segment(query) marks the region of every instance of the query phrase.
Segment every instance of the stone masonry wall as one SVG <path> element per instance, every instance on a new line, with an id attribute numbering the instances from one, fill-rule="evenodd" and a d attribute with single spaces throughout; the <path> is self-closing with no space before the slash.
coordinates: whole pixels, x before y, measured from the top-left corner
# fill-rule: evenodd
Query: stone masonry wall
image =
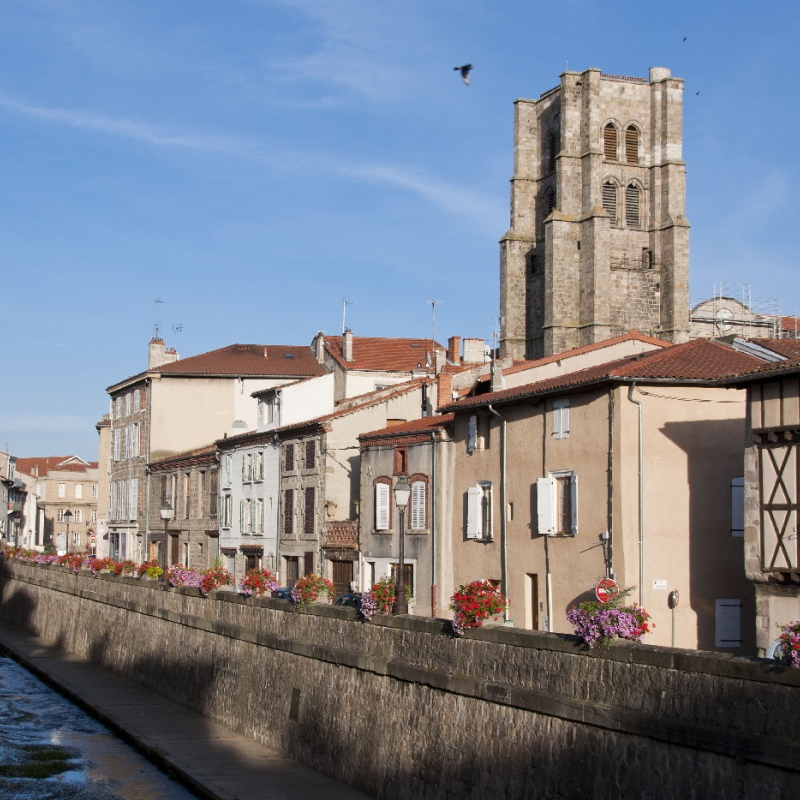
<path id="1" fill-rule="evenodd" d="M 319 606 L 314 613 L 295 613 L 283 601 L 246 599 L 228 592 L 203 599 L 195 589 L 166 589 L 162 584 L 68 572 L 3 561 L 0 578 L 0 617 L 66 649 L 110 668 L 256 740 L 376 797 L 410 798 L 521 797 L 616 798 L 622 796 L 670 798 L 796 796 L 800 789 L 800 674 L 765 661 L 626 644 L 587 654 L 572 637 L 503 628 L 478 629 L 460 640 L 447 636 L 443 620 L 376 617 L 370 625 L 357 621 L 353 610 Z"/>

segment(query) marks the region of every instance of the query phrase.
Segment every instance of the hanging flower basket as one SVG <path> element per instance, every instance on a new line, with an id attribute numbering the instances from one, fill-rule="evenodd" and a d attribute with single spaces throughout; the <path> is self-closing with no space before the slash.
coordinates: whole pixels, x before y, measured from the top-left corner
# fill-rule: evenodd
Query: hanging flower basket
<path id="1" fill-rule="evenodd" d="M 784 658 L 786 659 L 793 668 L 800 668 L 800 620 L 790 622 L 785 625 L 778 625 L 782 632 L 779 639 Z"/>
<path id="2" fill-rule="evenodd" d="M 249 597 L 252 596 L 258 597 L 271 596 L 271 593 L 279 588 L 279 586 L 274 576 L 270 571 L 263 569 L 251 569 L 246 574 L 240 584 L 240 588 L 243 594 Z"/>
<path id="3" fill-rule="evenodd" d="M 468 584 L 460 586 L 451 599 L 450 608 L 453 612 L 452 628 L 455 635 L 462 636 L 467 628 L 481 627 L 486 620 L 498 618 L 505 613 L 510 601 L 488 580 L 475 580 Z"/>
<path id="4" fill-rule="evenodd" d="M 573 626 L 575 634 L 591 649 L 599 644 L 606 644 L 614 639 L 620 639 L 641 642 L 644 635 L 652 631 L 655 626 L 650 620 L 650 616 L 645 609 L 636 605 L 622 606 L 621 601 L 636 588 L 632 587 L 621 592 L 615 599 L 602 603 L 598 601 L 589 601 L 570 608 L 567 614 L 567 619 Z"/>
<path id="5" fill-rule="evenodd" d="M 303 610 L 312 604 L 318 602 L 326 604 L 332 603 L 335 590 L 331 581 L 315 573 L 310 573 L 297 581 L 291 592 L 293 601 L 299 609 Z"/>
<path id="6" fill-rule="evenodd" d="M 362 595 L 360 609 L 361 614 L 368 622 L 377 613 L 392 614 L 396 603 L 396 588 L 393 576 L 384 576 L 372 586 L 370 590 Z M 405 594 L 407 603 L 412 601 L 412 588 L 409 584 L 405 584 Z"/>

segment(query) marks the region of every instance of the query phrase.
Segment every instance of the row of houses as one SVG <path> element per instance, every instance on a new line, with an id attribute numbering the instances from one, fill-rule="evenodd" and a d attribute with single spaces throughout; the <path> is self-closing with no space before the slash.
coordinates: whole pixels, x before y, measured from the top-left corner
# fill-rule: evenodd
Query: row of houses
<path id="1" fill-rule="evenodd" d="M 339 592 L 364 590 L 398 568 L 402 523 L 405 577 L 413 592 L 412 613 L 445 617 L 454 588 L 476 578 L 490 578 L 510 597 L 508 625 L 567 633 L 567 608 L 590 597 L 598 579 L 613 578 L 650 612 L 656 624 L 653 643 L 745 653 L 764 651 L 785 615 L 799 617 L 797 539 L 782 516 L 771 534 L 777 556 L 770 565 L 762 562 L 761 483 L 753 459 L 781 475 L 800 417 L 755 424 L 749 399 L 776 368 L 786 373 L 800 352 L 792 340 L 696 341 L 675 345 L 635 332 L 538 360 L 490 360 L 483 342 L 453 338 L 445 348 L 432 340 L 359 338 L 347 331 L 343 337 L 316 336 L 309 347 L 238 345 L 186 359 L 158 359 L 163 343 L 152 342 L 149 370 L 110 387 L 111 413 L 98 425 L 101 445 L 101 507 L 99 553 L 203 568 L 222 562 L 238 579 L 256 565 L 274 571 L 286 586 L 312 571 L 330 577 Z M 400 480 L 412 488 L 408 508 L 397 508 L 393 492 Z M 769 514 L 783 513 L 772 501 Z"/>

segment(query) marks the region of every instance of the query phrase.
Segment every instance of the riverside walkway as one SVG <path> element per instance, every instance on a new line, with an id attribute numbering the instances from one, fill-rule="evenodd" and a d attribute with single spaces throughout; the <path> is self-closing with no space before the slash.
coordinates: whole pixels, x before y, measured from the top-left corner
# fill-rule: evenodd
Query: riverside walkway
<path id="1" fill-rule="evenodd" d="M 177 777 L 201 797 L 217 800 L 301 800 L 305 798 L 324 798 L 328 800 L 367 800 L 367 796 L 302 765 L 164 698 L 156 693 L 79 657 L 47 644 L 37 637 L 0 620 L 0 649 L 134 746 L 161 768 Z"/>

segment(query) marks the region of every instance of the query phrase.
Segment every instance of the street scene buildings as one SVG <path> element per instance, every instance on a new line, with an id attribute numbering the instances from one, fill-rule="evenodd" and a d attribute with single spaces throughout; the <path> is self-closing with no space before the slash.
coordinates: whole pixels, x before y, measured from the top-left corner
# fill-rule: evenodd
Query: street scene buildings
<path id="1" fill-rule="evenodd" d="M 68 549 L 201 570 L 224 565 L 238 583 L 252 568 L 266 568 L 288 589 L 311 572 L 329 578 L 338 594 L 366 591 L 382 577 L 397 576 L 402 565 L 414 615 L 449 617 L 450 598 L 460 585 L 487 578 L 511 600 L 504 625 L 567 634 L 569 608 L 592 597 L 599 580 L 614 580 L 652 615 L 654 644 L 763 656 L 778 624 L 800 617 L 800 554 L 797 536 L 800 404 L 797 320 L 758 312 L 742 300 L 718 294 L 690 309 L 688 236 L 682 144 L 682 80 L 654 67 L 647 79 L 568 71 L 540 99 L 516 102 L 510 228 L 500 241 L 500 343 L 453 335 L 445 346 L 431 339 L 315 334 L 308 345 L 234 344 L 183 359 L 156 336 L 149 343 L 147 368 L 108 385 L 109 414 L 98 422 L 99 461 L 2 457 L 3 539 L 8 544 Z M 408 484 L 408 507 L 397 507 L 394 491 Z"/>

